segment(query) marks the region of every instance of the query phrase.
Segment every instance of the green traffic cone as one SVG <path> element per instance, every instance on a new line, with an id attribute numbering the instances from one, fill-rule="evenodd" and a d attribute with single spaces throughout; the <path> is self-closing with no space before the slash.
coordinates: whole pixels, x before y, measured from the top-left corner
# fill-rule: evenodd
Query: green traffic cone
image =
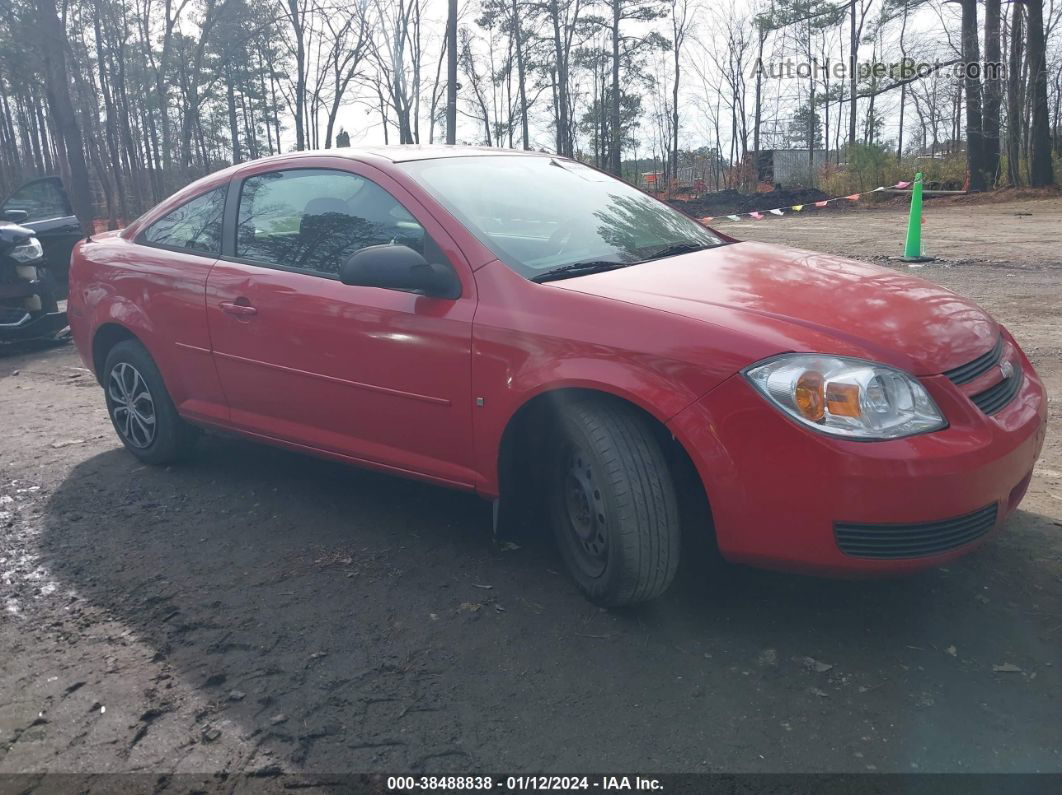
<path id="1" fill-rule="evenodd" d="M 922 251 L 921 232 L 923 196 L 923 175 L 920 171 L 916 174 L 912 189 L 912 195 L 907 235 L 904 254 L 899 260 L 911 263 L 921 263 L 933 261 L 933 257 L 925 256 Z"/>

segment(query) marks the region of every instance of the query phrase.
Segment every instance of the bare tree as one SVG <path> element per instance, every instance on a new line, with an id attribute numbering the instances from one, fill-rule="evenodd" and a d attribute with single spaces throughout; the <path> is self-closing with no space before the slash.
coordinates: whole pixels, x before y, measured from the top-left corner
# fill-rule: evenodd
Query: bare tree
<path id="1" fill-rule="evenodd" d="M 690 31 L 691 22 L 690 13 L 690 0 L 671 0 L 670 11 L 673 63 L 674 71 L 672 89 L 672 117 L 671 178 L 677 181 L 679 165 L 679 140 L 680 120 L 679 113 L 681 70 L 682 52 Z"/>
<path id="2" fill-rule="evenodd" d="M 335 124 L 349 87 L 363 65 L 367 54 L 369 33 L 368 0 L 355 0 L 349 11 L 337 21 L 332 14 L 324 16 L 329 35 L 327 61 L 332 82 L 332 95 L 328 109 L 324 148 L 331 148 Z"/>
<path id="3" fill-rule="evenodd" d="M 376 30 L 371 38 L 371 49 L 377 68 L 377 79 L 382 87 L 394 112 L 399 134 L 399 144 L 419 143 L 419 109 L 421 86 L 421 69 L 422 57 L 421 42 L 422 0 L 374 0 L 376 11 Z"/>

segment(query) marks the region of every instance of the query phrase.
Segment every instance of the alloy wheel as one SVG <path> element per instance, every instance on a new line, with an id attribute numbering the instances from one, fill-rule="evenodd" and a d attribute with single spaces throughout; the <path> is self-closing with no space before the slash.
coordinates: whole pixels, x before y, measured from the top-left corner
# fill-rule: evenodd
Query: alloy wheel
<path id="1" fill-rule="evenodd" d="M 141 449 L 149 447 L 155 439 L 156 431 L 156 422 L 155 403 L 147 384 L 140 372 L 129 362 L 119 362 L 111 369 L 107 390 L 112 418 L 115 426 L 125 442 L 134 447 Z"/>

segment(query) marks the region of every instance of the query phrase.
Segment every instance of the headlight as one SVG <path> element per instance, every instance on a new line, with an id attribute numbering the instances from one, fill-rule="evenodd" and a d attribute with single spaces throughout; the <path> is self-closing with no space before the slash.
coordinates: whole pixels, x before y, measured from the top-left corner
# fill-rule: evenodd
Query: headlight
<path id="1" fill-rule="evenodd" d="M 11 258 L 20 263 L 27 263 L 39 259 L 43 253 L 41 245 L 39 241 L 36 237 L 30 237 L 29 239 L 11 249 L 10 254 Z"/>
<path id="2" fill-rule="evenodd" d="M 943 416 L 921 383 L 906 373 L 887 366 L 854 359 L 814 354 L 784 354 L 750 368 L 744 374 L 755 388 L 772 402 L 801 423 L 827 434 L 858 439 L 892 439 L 940 429 L 947 426 Z"/>

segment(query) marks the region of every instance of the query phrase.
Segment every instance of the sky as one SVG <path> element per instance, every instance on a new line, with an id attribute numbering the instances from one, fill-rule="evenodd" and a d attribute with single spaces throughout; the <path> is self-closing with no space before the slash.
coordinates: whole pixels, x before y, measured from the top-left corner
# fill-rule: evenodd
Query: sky
<path id="1" fill-rule="evenodd" d="M 681 119 L 680 142 L 684 149 L 706 145 L 715 137 L 707 108 L 718 103 L 718 91 L 704 86 L 698 74 L 706 74 L 714 82 L 708 50 L 717 39 L 722 16 L 740 19 L 750 14 L 757 5 L 746 0 L 732 0 L 726 7 L 714 0 L 693 3 L 693 40 L 685 47 L 684 84 L 680 106 Z M 908 52 L 922 53 L 924 57 L 950 57 L 949 40 L 958 30 L 956 3 L 923 6 L 909 19 L 906 39 Z M 337 124 L 348 131 L 353 145 L 377 145 L 385 142 L 378 112 L 353 97 L 340 112 Z M 806 80 L 782 77 L 765 79 L 765 97 L 783 97 L 779 104 L 765 103 L 765 116 L 773 116 L 783 128 L 797 105 L 796 97 L 805 91 Z M 429 95 L 445 26 L 446 0 L 430 0 L 424 22 L 425 74 L 430 82 L 426 89 Z M 531 112 L 531 141 L 536 148 L 552 148 L 553 138 L 549 125 L 548 89 Z M 895 140 L 898 132 L 898 91 L 879 96 L 878 107 L 886 113 L 883 138 Z M 459 99 L 458 140 L 467 143 L 482 143 L 482 123 L 460 112 L 463 107 Z M 481 58 L 487 58 L 482 30 L 475 25 L 479 3 L 465 2 L 460 4 L 460 25 L 470 25 L 481 38 L 477 50 Z M 897 23 L 882 40 L 881 62 L 900 61 Z M 652 23 L 627 23 L 627 35 L 644 35 L 650 26 L 670 36 L 670 21 L 665 19 Z M 648 71 L 660 73 L 670 93 L 670 54 L 663 54 L 647 65 Z M 654 135 L 651 119 L 647 118 L 637 138 L 641 139 L 639 155 L 647 155 Z M 831 61 L 842 60 L 842 51 L 836 40 L 825 54 Z M 906 134 L 908 139 L 917 132 L 911 128 L 915 110 L 908 105 Z M 776 49 L 793 43 L 782 33 L 774 38 Z M 867 44 L 860 49 L 860 60 L 870 60 L 873 47 Z M 747 114 L 751 117 L 753 80 L 749 77 Z M 427 143 L 428 121 L 421 119 L 422 142 Z M 722 147 L 725 153 L 730 141 L 723 123 Z M 830 107 L 831 129 L 836 121 L 837 105 Z M 776 57 L 766 64 L 784 62 L 783 53 L 776 50 Z M 651 104 L 647 97 L 643 102 L 647 117 Z M 397 142 L 397 132 L 392 126 L 391 143 Z M 360 89 L 357 93 L 368 99 L 368 90 Z M 468 96 L 467 85 L 461 95 Z M 458 79 L 467 84 L 463 74 Z"/>

